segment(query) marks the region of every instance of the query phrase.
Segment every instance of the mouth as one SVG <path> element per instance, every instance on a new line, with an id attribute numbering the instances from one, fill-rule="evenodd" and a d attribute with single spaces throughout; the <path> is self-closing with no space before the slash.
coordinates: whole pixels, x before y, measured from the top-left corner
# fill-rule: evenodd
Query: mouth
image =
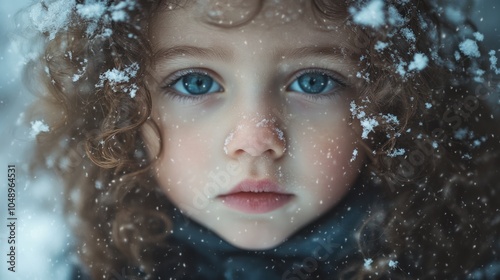
<path id="1" fill-rule="evenodd" d="M 280 186 L 269 180 L 261 180 L 257 181 L 253 180 L 244 180 L 233 188 L 231 191 L 226 194 L 220 195 L 217 197 L 227 206 L 241 212 L 253 214 L 258 214 L 270 212 L 279 208 L 291 201 L 294 196 L 295 195 L 284 192 Z"/>

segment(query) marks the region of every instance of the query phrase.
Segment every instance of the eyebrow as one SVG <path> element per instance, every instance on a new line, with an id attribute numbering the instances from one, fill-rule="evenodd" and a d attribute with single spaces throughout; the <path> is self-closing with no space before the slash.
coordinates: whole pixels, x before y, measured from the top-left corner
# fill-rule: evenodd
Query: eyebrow
<path id="1" fill-rule="evenodd" d="M 222 47 L 199 47 L 184 45 L 175 46 L 161 49 L 156 52 L 153 57 L 155 66 L 164 61 L 172 60 L 179 57 L 211 58 L 223 61 L 229 61 L 234 57 L 234 53 L 232 51 Z M 321 46 L 292 48 L 289 49 L 285 48 L 278 48 L 272 51 L 272 56 L 277 57 L 297 59 L 304 58 L 325 56 L 340 60 L 344 60 L 347 58 L 355 58 L 355 52 L 341 47 L 331 45 L 333 46 Z"/>
<path id="2" fill-rule="evenodd" d="M 333 46 L 325 46 L 303 47 L 291 49 L 278 49 L 274 50 L 273 55 L 279 57 L 297 59 L 301 58 L 326 56 L 341 60 L 345 60 L 346 58 L 350 58 L 354 59 L 356 54 L 352 51 L 342 47 L 331 45 Z"/>
<path id="3" fill-rule="evenodd" d="M 211 58 L 224 61 L 230 60 L 233 56 L 232 52 L 226 49 L 217 47 L 207 47 L 209 48 L 183 45 L 179 45 L 168 48 L 163 48 L 158 51 L 153 55 L 154 63 L 156 64 L 161 61 L 174 59 L 178 57 L 186 57 L 184 56 L 192 57 L 207 58 Z"/>

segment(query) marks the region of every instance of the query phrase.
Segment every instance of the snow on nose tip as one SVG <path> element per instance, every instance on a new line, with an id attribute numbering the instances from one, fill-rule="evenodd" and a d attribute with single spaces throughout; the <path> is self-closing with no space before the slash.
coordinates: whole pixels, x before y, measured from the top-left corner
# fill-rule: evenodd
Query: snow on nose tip
<path id="1" fill-rule="evenodd" d="M 276 126 L 276 121 L 274 118 L 268 119 L 269 118 L 257 119 L 252 119 L 250 124 L 240 125 L 233 131 L 229 133 L 224 142 L 224 150 L 225 154 L 231 154 L 234 156 L 244 153 L 254 156 L 258 156 L 264 154 L 269 154 L 274 157 L 280 157 L 285 152 L 286 142 L 284 132 Z"/>

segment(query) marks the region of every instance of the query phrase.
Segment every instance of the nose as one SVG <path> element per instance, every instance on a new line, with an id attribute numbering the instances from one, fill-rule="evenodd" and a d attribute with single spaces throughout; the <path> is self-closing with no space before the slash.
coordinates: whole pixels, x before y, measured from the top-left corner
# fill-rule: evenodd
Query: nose
<path id="1" fill-rule="evenodd" d="M 285 134 L 283 130 L 279 128 L 279 125 L 275 118 L 255 118 L 248 120 L 244 120 L 238 123 L 236 129 L 227 136 L 224 147 L 225 151 L 228 156 L 235 159 L 247 155 L 254 157 L 265 156 L 275 159 L 282 157 L 285 152 L 286 146 Z"/>

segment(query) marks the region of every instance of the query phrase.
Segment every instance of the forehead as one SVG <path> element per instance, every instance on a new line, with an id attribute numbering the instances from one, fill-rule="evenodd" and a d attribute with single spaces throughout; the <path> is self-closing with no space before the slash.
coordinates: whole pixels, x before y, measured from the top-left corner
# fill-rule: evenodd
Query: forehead
<path id="1" fill-rule="evenodd" d="M 282 1 L 276 0 L 252 1 L 236 0 L 228 1 L 198 0 L 186 2 L 182 5 L 166 5 L 158 10 L 151 19 L 150 36 L 154 49 L 179 42 L 212 43 L 232 44 L 234 40 L 242 40 L 249 44 L 261 45 L 276 44 L 316 45 L 321 46 L 334 45 L 352 52 L 358 52 L 353 47 L 354 33 L 341 15 L 342 11 L 333 12 L 337 15 L 335 19 L 326 19 L 311 0 L 292 0 Z"/>

